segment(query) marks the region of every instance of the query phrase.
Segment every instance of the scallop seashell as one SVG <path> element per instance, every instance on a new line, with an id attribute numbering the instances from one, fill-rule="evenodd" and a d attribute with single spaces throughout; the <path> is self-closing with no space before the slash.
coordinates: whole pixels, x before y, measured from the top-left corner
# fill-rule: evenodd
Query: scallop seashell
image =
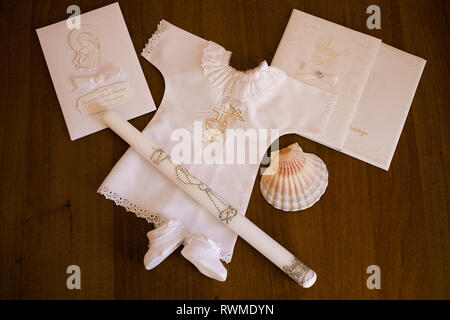
<path id="1" fill-rule="evenodd" d="M 276 208 L 285 211 L 297 211 L 309 208 L 318 201 L 325 191 L 328 184 L 328 172 L 325 164 L 320 158 L 313 154 L 303 152 L 299 145 L 296 143 L 279 151 L 272 152 L 270 165 L 263 174 L 260 181 L 260 189 L 262 194 L 266 201 Z"/>

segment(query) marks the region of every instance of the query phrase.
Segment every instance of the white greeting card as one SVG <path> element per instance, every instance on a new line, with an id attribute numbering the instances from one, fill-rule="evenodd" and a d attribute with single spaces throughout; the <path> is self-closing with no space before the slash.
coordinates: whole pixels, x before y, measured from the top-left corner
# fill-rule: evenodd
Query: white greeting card
<path id="1" fill-rule="evenodd" d="M 340 150 L 344 143 L 350 124 L 353 119 L 360 99 L 379 49 L 381 41 L 372 37 L 339 25 L 294 9 L 273 59 L 271 65 L 280 68 L 293 78 L 332 93 L 338 96 L 335 107 L 327 127 L 323 133 L 304 136 L 321 143 Z"/>
<path id="2" fill-rule="evenodd" d="M 388 170 L 400 136 L 417 87 L 426 62 L 425 60 L 382 43 L 373 67 L 345 142 L 341 151 L 354 157 L 384 169 Z"/>
<path id="3" fill-rule="evenodd" d="M 388 170 L 419 81 L 425 65 L 425 60 L 389 46 L 374 38 L 302 12 L 294 9 L 271 65 L 282 69 L 296 79 L 338 94 L 338 101 L 325 134 L 318 136 L 305 136 L 311 139 L 383 169 Z"/>
<path id="4" fill-rule="evenodd" d="M 86 101 L 94 93 L 99 99 L 103 87 L 111 92 L 118 86 L 106 87 L 119 82 L 125 82 L 131 87 L 127 101 L 115 107 L 122 117 L 128 120 L 155 110 L 156 108 L 130 37 L 118 3 L 110 5 L 79 15 L 80 21 L 79 28 L 69 29 L 65 20 L 36 30 L 64 117 L 72 140 L 74 140 L 106 128 L 98 115 L 85 116 L 76 108 L 80 101 Z M 109 100 L 112 95 L 108 95 Z"/>

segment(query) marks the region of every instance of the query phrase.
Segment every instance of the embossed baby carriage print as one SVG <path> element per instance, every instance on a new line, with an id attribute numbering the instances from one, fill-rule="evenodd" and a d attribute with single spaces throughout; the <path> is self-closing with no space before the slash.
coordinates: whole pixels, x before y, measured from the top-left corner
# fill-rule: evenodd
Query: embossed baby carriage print
<path id="1" fill-rule="evenodd" d="M 349 51 L 345 49 L 341 51 L 333 49 L 331 46 L 332 45 L 333 37 L 329 36 L 323 36 L 316 42 L 316 49 L 313 56 L 313 63 L 318 66 L 321 66 L 326 69 L 332 69 L 340 56 L 343 54 L 347 56 L 349 55 Z"/>

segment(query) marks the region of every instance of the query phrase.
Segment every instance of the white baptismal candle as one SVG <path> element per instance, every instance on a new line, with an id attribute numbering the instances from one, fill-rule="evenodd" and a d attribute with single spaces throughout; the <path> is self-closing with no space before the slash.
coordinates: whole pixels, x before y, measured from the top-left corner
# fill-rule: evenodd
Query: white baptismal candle
<path id="1" fill-rule="evenodd" d="M 119 114 L 113 110 L 108 110 L 103 113 L 103 118 L 106 124 L 132 147 L 136 151 L 187 193 L 204 208 L 232 230 L 292 278 L 292 279 L 305 288 L 307 288 L 313 285 L 317 277 L 316 273 L 304 264 L 288 251 L 259 228 L 243 215 L 239 213 L 217 194 L 202 182 L 193 176 L 183 167 L 172 162 L 169 155 L 152 143 L 149 138 L 145 136 L 128 122 L 121 118 Z"/>

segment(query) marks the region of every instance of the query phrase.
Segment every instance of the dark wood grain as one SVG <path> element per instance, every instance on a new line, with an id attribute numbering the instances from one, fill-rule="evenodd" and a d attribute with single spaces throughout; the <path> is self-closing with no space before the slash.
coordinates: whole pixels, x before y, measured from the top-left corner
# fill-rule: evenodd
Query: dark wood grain
<path id="1" fill-rule="evenodd" d="M 65 19 L 67 5 L 77 3 L 84 12 L 105 5 L 110 1 L 0 1 L 0 37 L 2 44 L 0 63 L 0 298 L 36 298 L 77 299 L 81 298 L 210 299 L 449 299 L 449 160 L 449 18 L 449 1 L 346 1 L 323 0 L 288 1 L 258 0 L 236 1 L 120 1 L 136 51 L 140 52 L 159 20 L 163 18 L 204 38 L 216 41 L 234 52 L 231 62 L 238 69 L 253 68 L 263 59 L 271 61 L 292 9 L 296 8 L 376 37 L 391 45 L 424 58 L 428 61 L 389 172 L 384 171 L 305 139 L 292 135 L 281 137 L 281 147 L 298 141 L 304 150 L 315 153 L 325 161 L 330 172 L 329 186 L 323 198 L 311 208 L 301 213 L 284 213 L 269 207 L 260 194 L 257 179 L 246 215 L 286 247 L 290 248 L 317 271 L 319 279 L 310 290 L 300 288 L 243 241 L 238 240 L 227 281 L 220 283 L 203 276 L 179 254 L 173 254 L 159 267 L 150 272 L 144 269 L 142 259 L 147 247 L 145 234 L 152 226 L 96 194 L 96 189 L 128 146 L 121 139 L 106 130 L 74 142 L 70 141 L 36 34 L 34 29 Z M 164 90 L 163 78 L 154 67 L 139 58 L 157 105 L 161 100 Z M 382 290 L 367 290 L 365 269 L 372 264 L 380 265 L 382 274 Z M 66 267 L 72 264 L 80 265 L 82 273 L 82 290 L 66 289 Z M 371 4 L 381 5 L 382 30 L 366 29 L 366 7 Z M 152 114 L 133 120 L 132 124 L 141 129 L 151 120 Z"/>

